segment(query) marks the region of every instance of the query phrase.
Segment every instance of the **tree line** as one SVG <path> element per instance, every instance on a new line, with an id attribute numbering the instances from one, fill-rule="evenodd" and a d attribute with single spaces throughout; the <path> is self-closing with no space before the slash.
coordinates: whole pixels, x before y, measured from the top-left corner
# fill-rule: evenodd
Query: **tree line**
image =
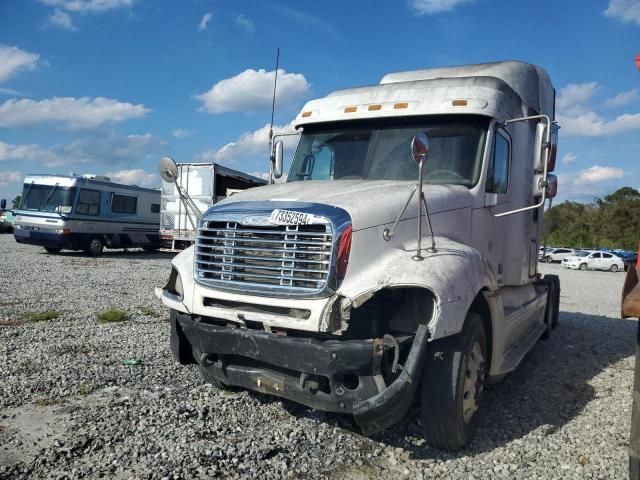
<path id="1" fill-rule="evenodd" d="M 545 213 L 543 227 L 543 237 L 548 245 L 578 248 L 601 248 L 622 249 L 636 251 L 640 240 L 640 191 L 630 187 L 622 187 L 613 193 L 602 198 L 596 198 L 593 203 L 586 204 L 567 201 L 551 208 Z"/>

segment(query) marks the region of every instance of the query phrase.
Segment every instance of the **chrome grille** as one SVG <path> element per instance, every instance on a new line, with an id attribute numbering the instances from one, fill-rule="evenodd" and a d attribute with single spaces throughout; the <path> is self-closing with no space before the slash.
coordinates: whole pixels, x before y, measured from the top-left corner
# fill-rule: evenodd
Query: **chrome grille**
<path id="1" fill-rule="evenodd" d="M 326 286 L 330 275 L 333 247 L 333 236 L 331 224 L 296 225 L 292 226 L 263 225 L 246 225 L 233 221 L 207 221 L 198 231 L 195 250 L 195 277 L 201 283 L 232 290 L 249 291 L 256 293 L 275 291 L 305 294 L 321 292 Z"/>

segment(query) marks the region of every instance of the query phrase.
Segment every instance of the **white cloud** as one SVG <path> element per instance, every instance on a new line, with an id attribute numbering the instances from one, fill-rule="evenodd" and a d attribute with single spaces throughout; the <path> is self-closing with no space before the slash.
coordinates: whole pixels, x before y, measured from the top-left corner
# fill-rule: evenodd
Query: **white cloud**
<path id="1" fill-rule="evenodd" d="M 13 96 L 25 96 L 19 91 L 14 89 L 8 88 L 0 88 L 0 95 Z"/>
<path id="2" fill-rule="evenodd" d="M 588 82 L 590 83 L 574 84 L 569 84 L 565 87 L 561 88 L 555 105 L 565 114 L 577 114 L 584 113 L 587 109 L 588 104 L 599 88 L 598 82 Z"/>
<path id="3" fill-rule="evenodd" d="M 603 12 L 605 16 L 619 20 L 625 23 L 634 23 L 640 26 L 640 0 L 609 0 L 608 8 Z"/>
<path id="4" fill-rule="evenodd" d="M 126 170 L 121 170 L 105 173 L 111 180 L 118 183 L 142 186 L 155 186 L 160 185 L 159 175 L 155 173 L 149 173 L 141 169 L 124 169 Z"/>
<path id="5" fill-rule="evenodd" d="M 77 29 L 72 20 L 70 15 L 66 12 L 57 8 L 56 8 L 53 13 L 48 16 L 46 24 L 47 25 L 65 30 L 76 31 Z"/>
<path id="6" fill-rule="evenodd" d="M 569 165 L 574 163 L 576 161 L 577 157 L 574 153 L 570 152 L 569 151 L 562 159 L 562 163 Z"/>
<path id="7" fill-rule="evenodd" d="M 579 171 L 573 182 L 576 185 L 586 185 L 624 178 L 625 173 L 623 169 L 616 167 L 604 167 L 596 165 L 580 171 Z"/>
<path id="8" fill-rule="evenodd" d="M 269 157 L 269 124 L 265 124 L 264 126 L 254 131 L 243 133 L 236 142 L 231 142 L 216 150 L 209 150 L 202 153 L 197 156 L 197 161 L 211 163 L 233 164 L 238 162 L 239 160 L 259 156 L 264 159 L 266 165 Z M 274 135 L 295 132 L 293 121 L 288 124 L 280 126 L 274 126 Z M 286 136 L 281 138 L 285 143 L 285 148 L 290 149 L 296 144 L 298 136 Z"/>
<path id="9" fill-rule="evenodd" d="M 605 120 L 594 112 L 587 112 L 577 116 L 571 116 L 557 115 L 557 119 L 562 128 L 561 132 L 563 136 L 592 136 L 613 135 L 633 130 L 640 129 L 640 114 L 624 114 L 619 116 L 612 120 Z"/>
<path id="10" fill-rule="evenodd" d="M 0 44 L 0 82 L 5 81 L 12 77 L 18 72 L 22 70 L 34 70 L 39 59 L 39 54 L 32 53 L 22 50 L 17 47 Z"/>
<path id="11" fill-rule="evenodd" d="M 206 13 L 202 18 L 197 28 L 198 31 L 203 31 L 207 29 L 209 23 L 212 18 L 212 13 Z"/>
<path id="12" fill-rule="evenodd" d="M 247 32 L 251 34 L 255 33 L 255 26 L 252 20 L 242 14 L 241 14 L 236 17 L 235 24 L 239 27 L 243 29 Z"/>
<path id="13" fill-rule="evenodd" d="M 94 98 L 84 97 L 79 98 L 69 97 L 56 97 L 38 101 L 30 99 L 8 100 L 0 105 L 0 127 L 13 127 L 28 126 L 46 122 L 60 122 L 72 129 L 81 129 L 94 128 L 107 123 L 121 122 L 125 120 L 144 117 L 151 110 L 143 105 L 130 103 L 101 97 Z"/>
<path id="14" fill-rule="evenodd" d="M 640 100 L 640 91 L 637 89 L 633 89 L 627 92 L 623 92 L 613 97 L 606 100 L 604 104 L 606 108 L 614 108 L 626 105 Z"/>
<path id="15" fill-rule="evenodd" d="M 129 7 L 133 4 L 133 0 L 38 0 L 43 4 L 71 12 L 84 13 L 98 13 L 125 7 Z"/>
<path id="16" fill-rule="evenodd" d="M 269 173 L 267 172 L 250 172 L 249 175 L 251 175 L 255 177 L 260 178 L 264 180 L 269 180 Z"/>
<path id="17" fill-rule="evenodd" d="M 109 133 L 99 132 L 94 134 L 80 137 L 67 144 L 57 144 L 46 148 L 36 144 L 25 144 L 19 145 L 0 142 L 0 161 L 28 161 L 44 165 L 48 167 L 64 167 L 72 165 L 102 165 L 133 164 L 145 159 L 158 158 L 167 145 L 165 141 L 148 133 L 141 135 L 121 135 L 114 132 Z"/>
<path id="18" fill-rule="evenodd" d="M 419 15 L 428 15 L 451 11 L 459 5 L 473 1 L 474 0 L 410 0 L 409 4 L 415 11 Z"/>
<path id="19" fill-rule="evenodd" d="M 184 138 L 192 135 L 195 133 L 191 130 L 184 129 L 182 128 L 177 128 L 172 130 L 172 136 L 176 137 L 177 138 Z"/>
<path id="20" fill-rule="evenodd" d="M 0 171 L 0 187 L 7 187 L 10 183 L 14 183 L 21 182 L 23 178 L 22 174 L 18 171 Z"/>
<path id="21" fill-rule="evenodd" d="M 235 76 L 219 81 L 208 91 L 195 97 L 203 103 L 202 109 L 214 114 L 219 113 L 237 111 L 247 112 L 252 111 L 265 110 L 271 108 L 275 71 L 268 72 L 263 69 L 258 70 L 248 69 Z M 279 68 L 276 102 L 280 106 L 293 103 L 310 93 L 310 85 L 302 74 L 296 73 L 288 73 Z"/>

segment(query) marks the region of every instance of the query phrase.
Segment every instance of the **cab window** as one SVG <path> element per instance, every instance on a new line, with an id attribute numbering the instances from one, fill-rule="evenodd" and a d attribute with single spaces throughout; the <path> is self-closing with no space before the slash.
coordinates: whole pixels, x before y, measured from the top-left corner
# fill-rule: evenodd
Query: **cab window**
<path id="1" fill-rule="evenodd" d="M 95 190 L 81 189 L 79 194 L 77 203 L 76 208 L 76 213 L 80 214 L 89 215 L 99 215 L 100 211 L 100 192 Z"/>
<path id="2" fill-rule="evenodd" d="M 486 192 L 493 193 L 503 194 L 507 192 L 509 177 L 509 170 L 510 148 L 509 142 L 507 138 L 498 132 L 495 135 L 494 145 L 488 167 L 487 174 Z"/>

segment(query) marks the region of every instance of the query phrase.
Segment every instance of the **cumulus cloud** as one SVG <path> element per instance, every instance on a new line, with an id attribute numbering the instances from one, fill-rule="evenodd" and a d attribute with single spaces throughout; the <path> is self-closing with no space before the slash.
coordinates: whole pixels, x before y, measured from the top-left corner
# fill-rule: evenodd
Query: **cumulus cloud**
<path id="1" fill-rule="evenodd" d="M 77 28 L 73 22 L 71 16 L 66 12 L 62 10 L 56 8 L 47 18 L 46 25 L 53 27 L 76 32 Z"/>
<path id="2" fill-rule="evenodd" d="M 587 109 L 588 104 L 599 88 L 598 82 L 587 82 L 589 83 L 574 84 L 570 84 L 560 89 L 556 104 L 559 109 L 566 114 L 577 114 L 584 113 Z"/>
<path id="3" fill-rule="evenodd" d="M 570 152 L 569 151 L 562 159 L 562 163 L 569 165 L 574 163 L 576 161 L 577 157 L 574 153 Z"/>
<path id="4" fill-rule="evenodd" d="M 205 14 L 204 14 L 201 20 L 198 25 L 197 30 L 199 31 L 203 31 L 207 29 L 209 23 L 212 18 L 212 13 L 207 13 Z"/>
<path id="5" fill-rule="evenodd" d="M 184 138 L 193 135 L 194 132 L 191 130 L 189 130 L 181 128 L 177 128 L 172 130 L 172 136 L 176 137 L 177 138 Z"/>
<path id="6" fill-rule="evenodd" d="M 271 108 L 275 71 L 268 72 L 263 69 L 258 70 L 248 69 L 235 76 L 219 81 L 208 91 L 196 96 L 203 104 L 202 109 L 213 114 L 228 112 L 246 112 L 264 110 Z M 296 102 L 310 93 L 310 85 L 302 74 L 296 73 L 288 73 L 284 70 L 278 69 L 277 102 L 280 106 Z"/>
<path id="7" fill-rule="evenodd" d="M 107 123 L 121 122 L 126 120 L 144 117 L 151 110 L 143 105 L 130 103 L 101 97 L 94 98 L 84 97 L 79 98 L 69 97 L 56 97 L 38 101 L 30 99 L 8 100 L 0 105 L 0 127 L 15 127 L 28 126 L 48 122 L 58 122 L 71 129 L 85 129 L 94 128 Z"/>
<path id="8" fill-rule="evenodd" d="M 625 174 L 621 168 L 595 165 L 586 169 L 579 171 L 573 182 L 576 185 L 585 185 L 609 181 L 623 178 Z"/>
<path id="9" fill-rule="evenodd" d="M 14 183 L 21 182 L 23 177 L 19 171 L 0 171 L 0 187 L 7 187 L 9 184 Z"/>
<path id="10" fill-rule="evenodd" d="M 640 129 L 640 114 L 624 114 L 619 116 L 612 120 L 605 120 L 594 112 L 588 112 L 577 116 L 571 116 L 557 115 L 557 119 L 562 128 L 562 132 L 563 136 L 592 136 L 613 135 L 633 130 Z"/>
<path id="11" fill-rule="evenodd" d="M 609 0 L 608 8 L 603 12 L 605 16 L 622 21 L 624 23 L 634 23 L 640 26 L 640 0 Z"/>
<path id="12" fill-rule="evenodd" d="M 140 135 L 123 135 L 112 132 L 108 133 L 101 132 L 80 137 L 67 144 L 58 144 L 48 147 L 44 147 L 37 144 L 11 144 L 0 142 L 0 161 L 27 161 L 53 168 L 71 165 L 102 165 L 133 164 L 143 160 L 159 156 L 166 146 L 165 141 L 148 133 Z"/>
<path id="13" fill-rule="evenodd" d="M 269 180 L 269 172 L 250 172 L 249 175 L 251 175 L 255 177 L 260 178 L 264 180 Z"/>
<path id="14" fill-rule="evenodd" d="M 125 184 L 143 186 L 156 186 L 160 185 L 159 175 L 155 173 L 149 173 L 141 169 L 127 169 L 109 172 L 106 172 L 105 175 L 115 182 Z"/>
<path id="15" fill-rule="evenodd" d="M 241 14 L 236 17 L 236 18 L 235 22 L 236 26 L 240 27 L 248 33 L 253 34 L 255 31 L 255 26 L 252 20 L 242 14 Z"/>
<path id="16" fill-rule="evenodd" d="M 640 91 L 637 89 L 633 89 L 627 92 L 623 92 L 613 97 L 606 100 L 604 104 L 606 108 L 614 108 L 624 106 L 636 102 L 640 100 Z"/>
<path id="17" fill-rule="evenodd" d="M 453 10 L 453 9 L 462 4 L 471 2 L 474 0 L 410 0 L 409 4 L 418 15 L 429 15 L 441 13 Z"/>
<path id="18" fill-rule="evenodd" d="M 20 71 L 35 69 L 40 55 L 22 50 L 18 47 L 0 44 L 0 82 L 8 80 Z"/>
<path id="19" fill-rule="evenodd" d="M 269 124 L 265 124 L 264 126 L 254 131 L 244 133 L 235 141 L 227 144 L 218 149 L 205 151 L 197 156 L 197 160 L 201 162 L 213 163 L 230 164 L 236 163 L 240 160 L 260 156 L 266 164 L 269 157 Z M 274 135 L 295 132 L 293 121 L 288 124 L 280 126 L 274 126 Z M 298 136 L 286 136 L 281 138 L 284 141 L 286 150 L 294 147 L 297 141 Z"/>

